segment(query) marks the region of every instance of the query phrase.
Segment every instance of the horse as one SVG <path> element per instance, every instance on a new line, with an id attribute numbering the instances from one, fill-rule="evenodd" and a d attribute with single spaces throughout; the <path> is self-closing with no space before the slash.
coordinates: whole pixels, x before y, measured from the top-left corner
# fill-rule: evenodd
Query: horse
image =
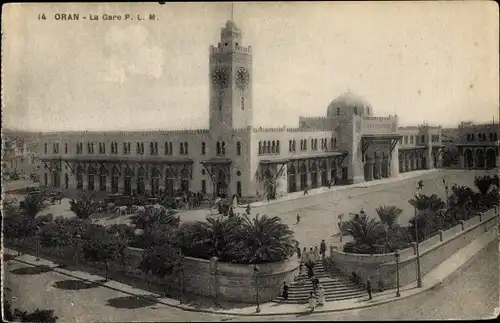
<path id="1" fill-rule="evenodd" d="M 128 207 L 126 206 L 120 206 L 116 207 L 115 211 L 117 215 L 126 215 L 128 211 Z"/>

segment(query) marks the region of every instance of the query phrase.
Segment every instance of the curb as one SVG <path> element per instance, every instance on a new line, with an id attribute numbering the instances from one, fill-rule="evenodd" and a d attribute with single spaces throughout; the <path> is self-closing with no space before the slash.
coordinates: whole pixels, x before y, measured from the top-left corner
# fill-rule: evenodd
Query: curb
<path id="1" fill-rule="evenodd" d="M 265 204 L 255 206 L 250 203 L 251 208 L 257 208 L 286 202 L 299 200 L 308 197 L 330 193 L 341 190 L 344 190 L 350 188 L 365 188 L 398 182 L 408 179 L 416 178 L 425 175 L 431 174 L 443 170 L 447 170 L 440 168 L 435 168 L 421 174 L 410 176 L 404 178 L 400 178 L 394 177 L 391 181 L 379 182 L 375 182 L 375 184 L 370 185 L 366 185 L 366 183 L 374 182 L 374 181 L 358 183 L 347 185 L 341 185 L 336 189 L 321 191 L 311 195 L 300 195 L 295 198 L 290 199 L 278 200 L 274 200 Z M 248 204 L 240 205 L 239 203 L 238 207 L 245 208 Z"/>
<path id="2" fill-rule="evenodd" d="M 281 316 L 302 314 L 332 313 L 372 307 L 402 300 L 419 294 L 423 292 L 427 291 L 448 281 L 454 273 L 468 264 L 474 256 L 485 248 L 496 239 L 498 239 L 498 235 L 490 240 L 485 244 L 466 261 L 455 269 L 445 277 L 441 279 L 433 285 L 427 286 L 420 289 L 414 293 L 408 294 L 404 296 L 387 299 L 361 305 L 335 309 L 316 310 L 312 312 L 308 309 L 296 311 L 273 313 L 236 313 L 205 309 L 200 309 L 178 304 L 174 304 L 161 300 L 152 298 L 152 296 L 161 296 L 153 293 L 149 295 L 140 295 L 110 286 L 106 285 L 104 281 L 94 281 L 64 272 L 55 267 L 34 264 L 26 261 L 14 258 L 12 260 L 33 266 L 40 267 L 48 267 L 53 271 L 69 277 L 75 278 L 79 280 L 94 283 L 100 286 L 129 295 L 148 300 L 175 308 L 190 312 L 196 312 L 229 316 Z"/>

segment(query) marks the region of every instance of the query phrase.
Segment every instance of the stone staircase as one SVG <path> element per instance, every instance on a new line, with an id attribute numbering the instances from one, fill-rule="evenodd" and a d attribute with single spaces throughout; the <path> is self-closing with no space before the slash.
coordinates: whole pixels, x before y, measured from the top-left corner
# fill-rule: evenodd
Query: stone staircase
<path id="1" fill-rule="evenodd" d="M 328 269 L 325 269 L 320 260 L 314 269 L 315 275 L 319 280 L 325 291 L 325 295 L 326 301 L 337 301 L 363 297 L 368 295 L 366 291 L 362 286 L 351 281 L 350 278 L 341 272 L 331 264 L 328 264 Z M 308 279 L 307 275 L 300 275 L 297 280 L 290 284 L 289 295 L 287 301 L 280 296 L 274 301 L 279 303 L 298 304 L 304 304 L 308 302 L 309 295 L 313 288 L 310 279 Z"/>

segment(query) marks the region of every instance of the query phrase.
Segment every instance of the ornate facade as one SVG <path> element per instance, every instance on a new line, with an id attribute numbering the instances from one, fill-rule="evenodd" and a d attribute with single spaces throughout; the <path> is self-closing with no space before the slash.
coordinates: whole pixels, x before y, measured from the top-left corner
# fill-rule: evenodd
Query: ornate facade
<path id="1" fill-rule="evenodd" d="M 241 32 L 231 20 L 221 31 L 220 43 L 210 47 L 210 106 L 209 129 L 129 132 L 68 132 L 43 134 L 40 140 L 40 157 L 43 163 L 41 180 L 45 185 L 59 187 L 69 190 L 82 189 L 106 193 L 117 192 L 155 193 L 160 189 L 168 191 L 179 189 L 231 196 L 235 194 L 246 201 L 265 199 L 272 190 L 277 197 L 292 192 L 327 185 L 332 182 L 346 184 L 397 176 L 400 172 L 440 166 L 441 127 L 422 126 L 410 128 L 398 128 L 398 116 L 376 117 L 370 104 L 351 92 L 341 95 L 328 106 L 326 117 L 299 117 L 299 128 L 261 128 L 253 126 L 252 87 L 253 82 L 252 63 L 252 48 L 243 46 Z"/>

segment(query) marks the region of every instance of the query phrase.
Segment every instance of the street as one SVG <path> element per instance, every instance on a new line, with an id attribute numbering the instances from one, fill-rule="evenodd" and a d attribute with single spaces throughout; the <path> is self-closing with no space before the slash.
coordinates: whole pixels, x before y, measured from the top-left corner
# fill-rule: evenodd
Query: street
<path id="1" fill-rule="evenodd" d="M 307 315 L 302 314 L 289 316 L 250 317 L 235 318 L 231 320 L 252 321 L 327 320 L 335 321 L 340 320 L 434 320 L 465 319 L 469 320 L 491 318 L 498 316 L 499 296 L 499 246 L 497 240 L 479 252 L 464 266 L 455 272 L 449 277 L 449 281 L 435 287 L 430 290 L 402 300 L 364 309 L 341 312 Z M 497 306 L 497 315 L 493 314 Z"/>
<path id="2" fill-rule="evenodd" d="M 97 285 L 83 283 L 83 282 L 52 271 L 43 270 L 11 260 L 6 262 L 5 282 L 11 291 L 13 307 L 25 310 L 33 310 L 37 308 L 54 309 L 61 322 L 172 321 L 272 321 L 295 320 L 382 320 L 443 319 L 476 319 L 492 317 L 495 308 L 499 303 L 499 262 L 498 257 L 499 251 L 498 242 L 494 242 L 477 254 L 464 266 L 450 276 L 448 281 L 428 291 L 402 300 L 364 309 L 321 314 L 259 317 L 245 316 L 241 317 L 189 312 L 148 301 Z M 297 305 L 302 310 L 306 305 Z"/>
<path id="3" fill-rule="evenodd" d="M 120 322 L 143 321 L 219 321 L 225 316 L 193 312 L 189 312 L 159 304 L 97 285 L 84 282 L 53 271 L 49 271 L 10 260 L 5 263 L 5 284 L 10 290 L 12 307 L 32 311 L 38 308 L 55 310 L 55 315 L 59 317 L 59 322 Z"/>

